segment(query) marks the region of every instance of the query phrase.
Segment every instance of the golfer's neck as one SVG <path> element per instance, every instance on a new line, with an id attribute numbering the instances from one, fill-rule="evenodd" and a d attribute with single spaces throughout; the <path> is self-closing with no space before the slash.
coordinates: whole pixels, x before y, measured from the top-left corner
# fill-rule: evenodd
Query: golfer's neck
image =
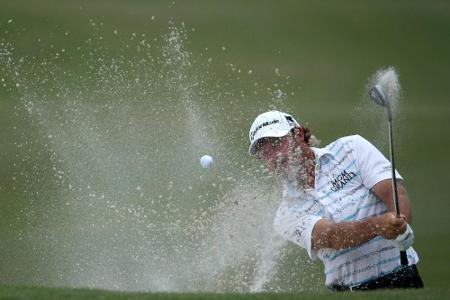
<path id="1" fill-rule="evenodd" d="M 303 159 L 304 157 L 304 159 L 302 163 L 306 171 L 306 175 L 307 175 L 306 181 L 305 182 L 305 178 L 301 178 L 303 174 L 299 174 L 299 178 L 297 179 L 299 184 L 304 186 L 304 188 L 310 188 L 314 189 L 315 187 L 315 155 L 312 149 L 308 148 L 304 150 Z"/>

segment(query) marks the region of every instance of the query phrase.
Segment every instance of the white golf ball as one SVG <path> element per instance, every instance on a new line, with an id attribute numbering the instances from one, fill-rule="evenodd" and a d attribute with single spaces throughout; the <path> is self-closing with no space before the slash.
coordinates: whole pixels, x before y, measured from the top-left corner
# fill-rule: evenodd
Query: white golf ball
<path id="1" fill-rule="evenodd" d="M 213 163 L 213 159 L 212 157 L 208 155 L 205 155 L 201 157 L 200 162 L 200 163 L 203 168 L 209 168 L 211 167 Z"/>

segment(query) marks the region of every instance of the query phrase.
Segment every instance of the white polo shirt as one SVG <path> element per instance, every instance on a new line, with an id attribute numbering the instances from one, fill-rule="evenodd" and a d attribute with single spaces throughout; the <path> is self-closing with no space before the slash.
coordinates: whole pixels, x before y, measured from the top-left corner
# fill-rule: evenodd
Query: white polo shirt
<path id="1" fill-rule="evenodd" d="M 399 250 L 390 241 L 379 236 L 357 247 L 338 250 L 325 248 L 317 251 L 311 249 L 311 238 L 313 227 L 318 220 L 325 218 L 333 222 L 345 222 L 361 220 L 386 213 L 387 209 L 386 205 L 373 194 L 370 190 L 375 184 L 383 180 L 391 178 L 391 164 L 370 142 L 358 135 L 341 138 L 322 149 L 312 148 L 316 156 L 315 181 L 315 188 L 307 191 L 300 192 L 292 185 L 286 182 L 284 188 L 282 201 L 277 211 L 274 223 L 275 230 L 285 238 L 305 248 L 312 259 L 320 258 L 325 265 L 326 285 L 336 284 L 349 286 L 366 282 L 392 272 L 400 266 Z M 409 265 L 418 263 L 418 257 L 413 248 L 409 248 L 407 252 Z M 397 179 L 402 179 L 397 172 Z"/>

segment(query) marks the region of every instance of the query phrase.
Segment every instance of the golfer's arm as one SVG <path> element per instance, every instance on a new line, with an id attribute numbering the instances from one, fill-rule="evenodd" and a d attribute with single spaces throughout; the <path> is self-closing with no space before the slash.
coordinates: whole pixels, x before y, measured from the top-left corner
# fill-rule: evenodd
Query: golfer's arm
<path id="1" fill-rule="evenodd" d="M 359 246 L 377 236 L 382 234 L 383 223 L 382 216 L 368 218 L 361 221 L 333 223 L 326 219 L 319 220 L 314 226 L 312 234 L 312 248 L 316 250 L 322 248 L 342 249 Z M 379 182 L 371 189 L 379 199 L 384 202 L 390 212 L 395 212 L 395 207 L 393 201 L 392 184 L 390 179 Z M 411 208 L 409 198 L 405 188 L 398 180 L 397 186 L 399 205 L 401 214 L 405 215 L 407 222 L 411 223 Z"/>
<path id="2" fill-rule="evenodd" d="M 319 220 L 314 226 L 312 234 L 312 248 L 316 250 L 323 248 L 342 249 L 359 246 L 360 245 L 379 235 L 379 228 L 377 221 L 377 217 L 373 217 L 362 221 L 347 222 L 337 223 L 333 223 L 326 219 Z"/>
<path id="3" fill-rule="evenodd" d="M 372 192 L 387 206 L 388 210 L 395 213 L 395 208 L 393 198 L 392 182 L 390 178 L 382 181 L 378 183 L 372 188 Z M 405 188 L 399 180 L 397 180 L 397 186 L 398 198 L 400 213 L 406 216 L 406 219 L 409 224 L 411 224 L 412 215 L 411 206 L 410 202 L 409 197 Z"/>

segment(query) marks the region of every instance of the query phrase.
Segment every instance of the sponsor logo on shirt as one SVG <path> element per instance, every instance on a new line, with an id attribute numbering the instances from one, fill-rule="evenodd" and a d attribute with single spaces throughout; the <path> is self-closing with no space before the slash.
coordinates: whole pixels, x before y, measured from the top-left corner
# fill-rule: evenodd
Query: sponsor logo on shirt
<path id="1" fill-rule="evenodd" d="M 356 175 L 354 172 L 348 172 L 345 170 L 333 180 L 331 182 L 332 186 L 331 189 L 334 193 L 335 192 L 342 189 L 345 185 L 353 179 Z"/>

